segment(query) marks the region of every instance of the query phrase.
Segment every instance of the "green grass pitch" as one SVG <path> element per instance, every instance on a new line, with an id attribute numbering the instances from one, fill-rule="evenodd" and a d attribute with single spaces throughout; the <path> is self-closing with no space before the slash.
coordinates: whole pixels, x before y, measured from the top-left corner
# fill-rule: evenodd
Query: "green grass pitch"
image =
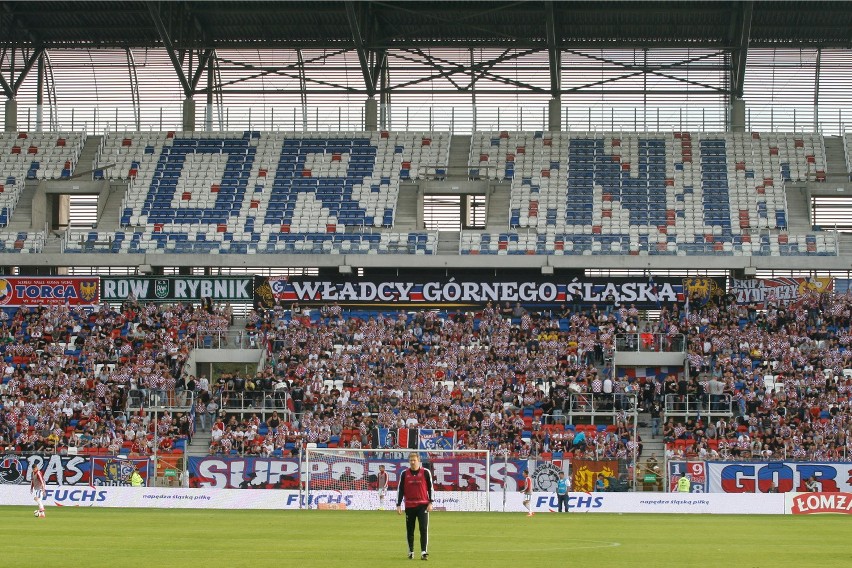
<path id="1" fill-rule="evenodd" d="M 32 507 L 0 507 L 0 532 L 3 536 L 1 566 L 84 566 L 88 568 L 126 566 L 320 567 L 339 566 L 349 568 L 412 565 L 406 558 L 404 519 L 393 511 L 257 511 L 117 509 L 111 508 L 49 508 L 45 519 L 34 518 Z M 529 518 L 522 514 L 436 512 L 431 515 L 429 564 L 447 567 L 619 566 L 712 567 L 852 567 L 852 550 L 849 545 L 850 518 L 842 516 L 782 516 L 539 514 Z"/>

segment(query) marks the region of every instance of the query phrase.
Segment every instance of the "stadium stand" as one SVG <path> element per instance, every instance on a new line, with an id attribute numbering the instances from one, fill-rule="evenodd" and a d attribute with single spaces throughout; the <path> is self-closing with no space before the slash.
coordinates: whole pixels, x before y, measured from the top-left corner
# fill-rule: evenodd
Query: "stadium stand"
<path id="1" fill-rule="evenodd" d="M 153 451 L 155 426 L 159 451 L 182 452 L 192 428 L 187 410 L 195 403 L 201 413 L 209 396 L 222 411 L 213 426 L 212 453 L 284 456 L 296 452 L 302 443 L 315 443 L 320 447 L 375 447 L 374 430 L 413 427 L 453 429 L 462 446 L 525 457 L 540 454 L 622 458 L 640 450 L 627 409 L 614 409 L 611 423 L 585 425 L 572 419 L 572 412 L 601 390 L 615 336 L 638 322 L 644 332 L 689 335 L 690 376 L 665 371 L 615 376 L 614 393 L 638 392 L 642 415 L 663 407 L 667 458 L 735 459 L 842 460 L 850 453 L 852 439 L 844 435 L 852 418 L 852 297 L 811 291 L 799 306 L 772 306 L 760 313 L 735 304 L 696 306 L 685 314 L 676 305 L 662 306 L 659 321 L 644 321 L 635 309 L 622 306 L 607 316 L 593 308 L 509 315 L 492 307 L 469 313 L 425 311 L 409 313 L 345 312 L 336 305 L 297 314 L 279 307 L 250 315 L 247 328 L 271 353 L 270 364 L 254 375 L 225 375 L 211 387 L 187 374 L 182 364 L 199 335 L 228 329 L 229 314 L 220 307 L 210 313 L 187 306 L 126 303 L 121 310 L 104 309 L 95 313 L 60 306 L 2 312 L 4 373 L 0 395 L 0 445 L 9 451 L 148 454 Z M 704 397 L 711 379 L 719 379 L 732 403 L 730 411 L 709 419 L 666 411 L 682 397 Z M 156 426 L 150 413 L 128 411 L 139 406 L 139 397 L 155 396 L 178 411 L 161 414 Z M 260 398 L 269 396 L 284 402 L 273 422 Z M 199 385 L 192 394 L 181 389 L 186 383 Z"/>
<path id="2" fill-rule="evenodd" d="M 7 226 L 21 195 L 26 180 L 57 179 L 68 179 L 73 173 L 86 138 L 86 134 L 73 132 L 0 132 L 0 227 Z"/>
<path id="3" fill-rule="evenodd" d="M 156 438 L 159 452 L 182 453 L 192 430 L 188 412 L 195 397 L 175 392 L 176 385 L 181 384 L 183 365 L 198 333 L 208 329 L 226 329 L 228 318 L 225 312 L 210 313 L 187 306 L 142 306 L 128 303 L 120 310 L 103 309 L 95 314 L 83 309 L 52 306 L 1 312 L 4 343 L 0 348 L 4 363 L 0 416 L 0 444 L 6 451 L 91 454 L 148 454 L 153 452 Z M 161 405 L 182 410 L 161 413 L 157 424 L 158 436 L 154 436 L 154 423 L 151 413 L 130 413 L 131 399 L 156 397 Z"/>
<path id="4" fill-rule="evenodd" d="M 825 181 L 825 154 L 821 136 L 809 134 L 715 133 L 688 132 L 650 133 L 503 132 L 475 133 L 471 147 L 470 176 L 511 181 L 509 231 L 501 233 L 463 233 L 460 243 L 460 254 L 597 254 L 668 255 L 723 254 L 740 256 L 763 255 L 837 255 L 834 234 L 789 234 L 784 181 Z"/>
<path id="5" fill-rule="evenodd" d="M 414 254 L 434 254 L 437 238 L 435 234 L 383 232 L 393 226 L 400 181 L 445 173 L 449 150 L 449 134 L 438 132 L 392 132 L 288 133 L 247 131 L 242 133 L 176 132 L 140 133 L 108 133 L 100 150 L 100 163 L 115 162 L 115 168 L 95 171 L 95 178 L 127 179 L 131 182 L 122 209 L 120 224 L 133 232 L 75 234 L 66 242 L 65 251 L 100 250 L 104 252 L 299 253 L 379 254 L 403 251 Z"/>
<path id="6" fill-rule="evenodd" d="M 259 374 L 254 381 L 275 380 L 293 399 L 278 428 L 271 429 L 248 412 L 228 412 L 210 448 L 213 453 L 229 453 L 235 446 L 234 432 L 253 431 L 251 443 L 241 450 L 249 453 L 285 455 L 306 441 L 324 447 L 370 447 L 374 428 L 424 427 L 454 429 L 466 448 L 486 448 L 515 455 L 561 452 L 580 457 L 626 457 L 632 450 L 631 424 L 625 413 L 614 413 L 612 424 L 575 424 L 568 418 L 576 401 L 601 392 L 604 360 L 616 333 L 623 333 L 639 313 L 624 306 L 608 317 L 591 309 L 557 315 L 525 313 L 521 318 L 502 315 L 490 307 L 475 314 L 420 312 L 414 314 L 344 313 L 337 306 L 313 314 L 293 316 L 280 308 L 252 315 L 249 328 L 264 331 L 275 357 L 275 379 Z M 771 307 L 764 313 L 750 314 L 746 306 L 703 306 L 684 314 L 676 306 L 664 307 L 658 322 L 639 322 L 649 331 L 689 334 L 690 377 L 678 376 L 661 369 L 655 374 L 617 376 L 614 392 L 639 392 L 644 414 L 666 406 L 683 381 L 685 397 L 705 397 L 711 377 L 719 378 L 732 402 L 731 415 L 722 415 L 685 418 L 674 411 L 663 428 L 669 458 L 733 459 L 843 460 L 850 450 L 850 440 L 842 433 L 849 421 L 852 390 L 852 353 L 849 349 L 852 302 L 848 296 L 811 293 L 800 307 Z M 245 396 L 245 383 L 224 379 L 220 387 L 227 398 Z M 578 431 L 584 431 L 584 443 L 573 443 Z"/>

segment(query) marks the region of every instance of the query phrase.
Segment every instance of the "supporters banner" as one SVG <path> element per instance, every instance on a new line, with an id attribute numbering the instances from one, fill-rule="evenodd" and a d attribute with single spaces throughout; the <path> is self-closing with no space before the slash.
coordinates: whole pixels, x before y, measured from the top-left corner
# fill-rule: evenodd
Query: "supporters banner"
<path id="1" fill-rule="evenodd" d="M 148 481 L 149 459 L 136 459 L 108 456 L 104 457 L 91 457 L 91 474 L 92 484 L 98 486 L 130 486 L 130 476 L 136 468 L 147 485 Z"/>
<path id="2" fill-rule="evenodd" d="M 732 280 L 730 290 L 737 304 L 744 305 L 753 305 L 758 309 L 765 309 L 770 304 L 782 306 L 796 305 L 810 292 L 832 292 L 834 288 L 834 279 L 829 277 L 784 278 Z"/>
<path id="3" fill-rule="evenodd" d="M 0 307 L 40 306 L 53 305 L 86 306 L 96 305 L 100 302 L 98 277 L 10 277 L 0 278 Z"/>
<path id="4" fill-rule="evenodd" d="M 806 482 L 813 476 L 821 492 L 852 492 L 852 479 L 849 472 L 852 471 L 852 463 L 788 462 L 733 462 L 707 462 L 710 492 L 739 493 L 767 493 L 774 482 L 780 493 L 807 491 Z"/>
<path id="5" fill-rule="evenodd" d="M 683 302 L 687 281 L 682 279 L 664 278 L 654 280 L 642 278 L 574 278 L 570 280 L 544 279 L 487 280 L 445 279 L 400 280 L 326 279 L 303 277 L 255 277 L 254 286 L 256 304 L 261 307 L 299 302 L 307 305 L 336 302 L 349 306 L 378 306 L 421 305 L 455 307 L 480 307 L 489 301 L 503 308 L 505 303 L 527 305 L 579 305 L 598 304 L 634 305 L 638 308 L 655 308 L 664 303 Z M 690 294 L 700 295 L 702 289 L 717 289 L 724 286 L 724 280 L 705 278 L 705 288 L 690 281 Z"/>
<path id="6" fill-rule="evenodd" d="M 267 489 L 299 489 L 300 463 L 298 458 L 239 458 L 208 456 L 206 457 L 188 457 L 189 486 L 195 488 L 235 489 L 240 488 Z M 475 487 L 483 489 L 490 478 L 491 489 L 504 488 L 508 491 L 518 491 L 522 484 L 522 472 L 527 466 L 526 460 L 514 460 L 491 462 L 489 477 L 486 471 L 486 460 L 477 458 L 430 458 L 424 451 L 424 463 L 432 471 L 436 490 L 469 490 Z M 391 487 L 395 488 L 400 473 L 408 467 L 407 452 L 399 452 L 395 458 L 365 460 L 336 458 L 333 465 L 323 462 L 312 462 L 312 476 L 324 476 L 336 479 L 347 472 L 355 477 L 355 481 L 346 483 L 357 489 L 368 489 L 374 482 L 380 465 L 385 465 Z"/>
<path id="7" fill-rule="evenodd" d="M 375 428 L 372 435 L 373 439 L 373 447 L 384 449 L 384 448 L 391 449 L 397 448 L 408 449 L 418 449 L 418 433 L 417 429 L 413 428 L 387 429 L 389 428 Z"/>
<path id="8" fill-rule="evenodd" d="M 101 277 L 101 295 L 104 300 L 117 302 L 129 299 L 158 302 L 200 301 L 205 298 L 210 298 L 215 302 L 254 302 L 253 285 L 253 277 L 194 277 L 172 276 L 135 276 L 131 277 Z"/>
<path id="9" fill-rule="evenodd" d="M 419 449 L 426 450 L 450 450 L 455 448 L 455 431 L 449 430 L 419 429 L 418 433 L 419 445 Z"/>
<path id="10" fill-rule="evenodd" d="M 572 488 L 576 491 L 590 492 L 594 490 L 595 482 L 599 474 L 603 474 L 605 479 L 618 477 L 618 460 L 601 460 L 597 461 L 591 460 L 576 459 L 572 461 L 573 470 L 572 483 Z"/>
<path id="11" fill-rule="evenodd" d="M 669 479 L 669 492 L 677 492 L 677 483 L 682 474 L 686 473 L 690 481 L 690 492 L 695 493 L 707 493 L 707 481 L 706 464 L 702 461 L 668 461 Z"/>
<path id="12" fill-rule="evenodd" d="M 33 467 L 41 469 L 46 482 L 50 485 L 95 485 L 99 486 L 112 485 L 128 485 L 133 466 L 138 466 L 141 476 L 147 480 L 149 463 L 147 459 L 128 459 L 106 456 L 106 457 L 43 455 L 36 454 L 25 456 L 9 454 L 0 457 L 0 484 L 30 484 Z"/>

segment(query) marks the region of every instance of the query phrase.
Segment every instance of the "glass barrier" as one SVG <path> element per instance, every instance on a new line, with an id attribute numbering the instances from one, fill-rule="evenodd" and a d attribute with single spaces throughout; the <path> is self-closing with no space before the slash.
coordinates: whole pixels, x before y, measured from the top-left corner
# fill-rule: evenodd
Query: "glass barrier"
<path id="1" fill-rule="evenodd" d="M 730 394 L 716 395 L 687 395 L 683 396 L 672 394 L 665 396 L 664 407 L 665 415 L 684 416 L 715 415 L 724 415 L 729 416 L 733 415 L 732 398 Z"/>
<path id="2" fill-rule="evenodd" d="M 629 333 L 625 334 L 617 334 L 616 339 L 616 352 L 670 352 L 679 353 L 685 351 L 685 336 L 681 334 L 672 335 L 660 333 Z"/>

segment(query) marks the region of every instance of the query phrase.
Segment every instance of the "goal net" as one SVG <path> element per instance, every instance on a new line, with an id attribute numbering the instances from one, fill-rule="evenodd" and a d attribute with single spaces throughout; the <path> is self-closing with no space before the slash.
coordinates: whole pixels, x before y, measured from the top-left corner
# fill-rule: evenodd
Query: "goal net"
<path id="1" fill-rule="evenodd" d="M 303 479 L 305 495 L 302 507 L 370 510 L 395 509 L 399 477 L 408 466 L 410 452 L 419 452 L 423 465 L 432 472 L 433 486 L 433 508 L 440 510 L 487 511 L 491 468 L 490 452 L 481 450 L 317 449 L 309 448 L 304 453 L 305 458 Z M 387 487 L 383 490 L 379 483 L 382 466 L 387 475 Z"/>

